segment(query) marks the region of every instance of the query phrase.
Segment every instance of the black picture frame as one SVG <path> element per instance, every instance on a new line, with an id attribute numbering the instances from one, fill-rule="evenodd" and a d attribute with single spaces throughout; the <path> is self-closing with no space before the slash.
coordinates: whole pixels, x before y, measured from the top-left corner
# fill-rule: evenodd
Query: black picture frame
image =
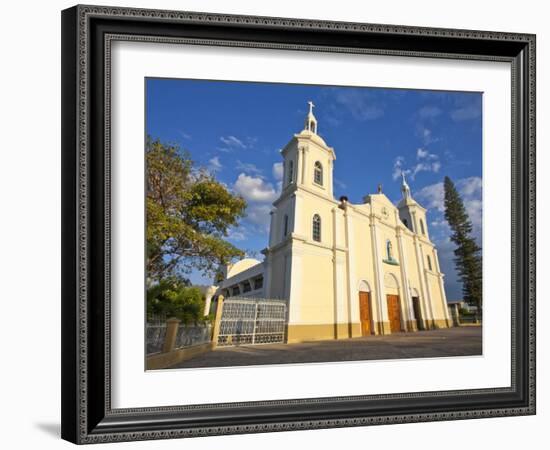
<path id="1" fill-rule="evenodd" d="M 428 28 L 281 18 L 242 16 L 78 5 L 62 12 L 62 438 L 75 443 L 89 443 L 352 426 L 535 414 L 535 36 L 530 34 Z M 189 41 L 199 44 L 339 52 L 511 62 L 512 69 L 512 217 L 512 343 L 511 387 L 502 388 L 286 400 L 225 404 L 118 409 L 111 409 L 110 393 L 110 176 L 109 108 L 110 90 L 110 43 L 114 40 L 140 40 L 159 43 Z"/>

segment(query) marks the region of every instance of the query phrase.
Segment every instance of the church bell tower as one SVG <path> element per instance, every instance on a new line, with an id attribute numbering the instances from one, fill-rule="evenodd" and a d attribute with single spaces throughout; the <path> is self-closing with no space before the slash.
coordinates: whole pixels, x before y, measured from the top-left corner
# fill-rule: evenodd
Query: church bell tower
<path id="1" fill-rule="evenodd" d="M 333 163 L 336 158 L 333 148 L 329 147 L 318 133 L 318 121 L 313 112 L 314 104 L 308 101 L 309 109 L 304 121 L 304 127 L 300 132 L 295 134 L 281 151 L 281 155 L 283 159 L 283 177 L 280 197 L 273 203 L 270 226 L 269 245 L 266 251 L 270 261 L 283 258 L 282 254 L 289 252 L 297 240 L 303 241 L 312 238 L 312 214 L 306 206 L 317 202 L 321 199 L 328 200 L 327 204 L 332 205 L 334 201 L 333 192 Z M 290 294 L 287 287 L 287 292 L 279 291 L 273 283 L 270 290 L 270 295 L 280 298 L 287 298 Z M 320 214 L 322 219 L 329 221 L 328 214 Z M 281 265 L 290 271 L 286 262 Z M 281 278 L 273 275 L 274 278 Z"/>
<path id="2" fill-rule="evenodd" d="M 402 187 L 401 185 L 402 199 L 398 204 L 399 216 L 404 225 L 410 230 L 428 239 L 429 239 L 426 218 L 426 209 L 417 203 L 414 199 L 411 194 L 410 188 L 406 180 L 404 171 L 402 174 Z"/>

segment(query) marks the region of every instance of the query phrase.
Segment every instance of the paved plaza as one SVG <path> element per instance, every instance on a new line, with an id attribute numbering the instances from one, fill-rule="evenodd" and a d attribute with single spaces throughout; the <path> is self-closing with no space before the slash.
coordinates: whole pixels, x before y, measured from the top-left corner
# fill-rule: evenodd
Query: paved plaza
<path id="1" fill-rule="evenodd" d="M 219 347 L 215 350 L 182 362 L 171 368 L 216 367 L 273 364 L 350 361 L 357 360 L 370 360 L 464 356 L 482 355 L 482 328 L 478 326 L 466 326 L 452 328 L 410 333 L 397 333 L 385 336 L 372 336 L 342 340 L 316 341 L 291 344 L 244 345 L 233 347 Z"/>

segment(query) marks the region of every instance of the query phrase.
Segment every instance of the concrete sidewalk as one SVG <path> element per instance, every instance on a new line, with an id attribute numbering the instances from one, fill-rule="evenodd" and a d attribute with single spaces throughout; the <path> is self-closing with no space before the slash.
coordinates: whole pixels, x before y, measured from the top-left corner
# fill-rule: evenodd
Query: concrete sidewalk
<path id="1" fill-rule="evenodd" d="M 244 345 L 236 347 L 219 347 L 215 350 L 201 355 L 173 366 L 170 368 L 193 368 L 295 363 L 330 362 L 364 360 L 419 358 L 482 355 L 482 328 L 478 326 L 470 326 L 410 333 L 397 333 L 386 336 L 372 336 L 342 340 L 316 341 L 293 344 Z"/>

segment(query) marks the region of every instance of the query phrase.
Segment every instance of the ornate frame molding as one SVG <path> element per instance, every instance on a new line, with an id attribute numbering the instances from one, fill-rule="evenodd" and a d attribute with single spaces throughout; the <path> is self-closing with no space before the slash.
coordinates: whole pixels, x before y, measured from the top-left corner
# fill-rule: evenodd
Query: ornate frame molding
<path id="1" fill-rule="evenodd" d="M 77 6 L 63 12 L 63 131 L 63 344 L 62 353 L 63 363 L 62 436 L 75 443 L 90 443 L 370 425 L 535 414 L 535 35 L 524 34 L 279 18 L 92 6 Z M 512 252 L 512 385 L 508 388 L 432 392 L 205 405 L 142 408 L 112 410 L 110 398 L 110 86 L 111 43 L 117 40 L 178 44 L 207 45 L 420 57 L 506 61 L 512 64 Z M 380 401 L 396 401 L 403 409 L 384 414 Z M 446 407 L 437 401 L 443 398 L 461 402 L 470 408 Z M 421 409 L 418 400 L 433 399 L 433 408 Z M 336 405 L 351 405 L 337 416 L 330 407 Z M 157 35 L 142 33 L 154 24 L 161 26 Z M 275 414 L 271 419 L 259 420 L 255 414 L 269 414 L 268 409 Z M 344 45 L 352 35 L 360 44 Z M 221 411 L 234 417 L 224 419 L 214 414 Z M 173 36 L 179 32 L 185 33 L 191 28 L 193 36 Z M 104 123 L 98 124 L 98 100 Z M 238 30 L 246 30 L 248 38 L 239 37 Z M 444 40 L 451 51 L 442 51 Z M 103 148 L 102 156 L 97 155 L 98 146 Z M 299 415 L 288 413 L 290 409 L 298 410 Z M 95 381 L 101 373 L 104 381 Z M 130 23 L 133 30 L 124 29 Z"/>

